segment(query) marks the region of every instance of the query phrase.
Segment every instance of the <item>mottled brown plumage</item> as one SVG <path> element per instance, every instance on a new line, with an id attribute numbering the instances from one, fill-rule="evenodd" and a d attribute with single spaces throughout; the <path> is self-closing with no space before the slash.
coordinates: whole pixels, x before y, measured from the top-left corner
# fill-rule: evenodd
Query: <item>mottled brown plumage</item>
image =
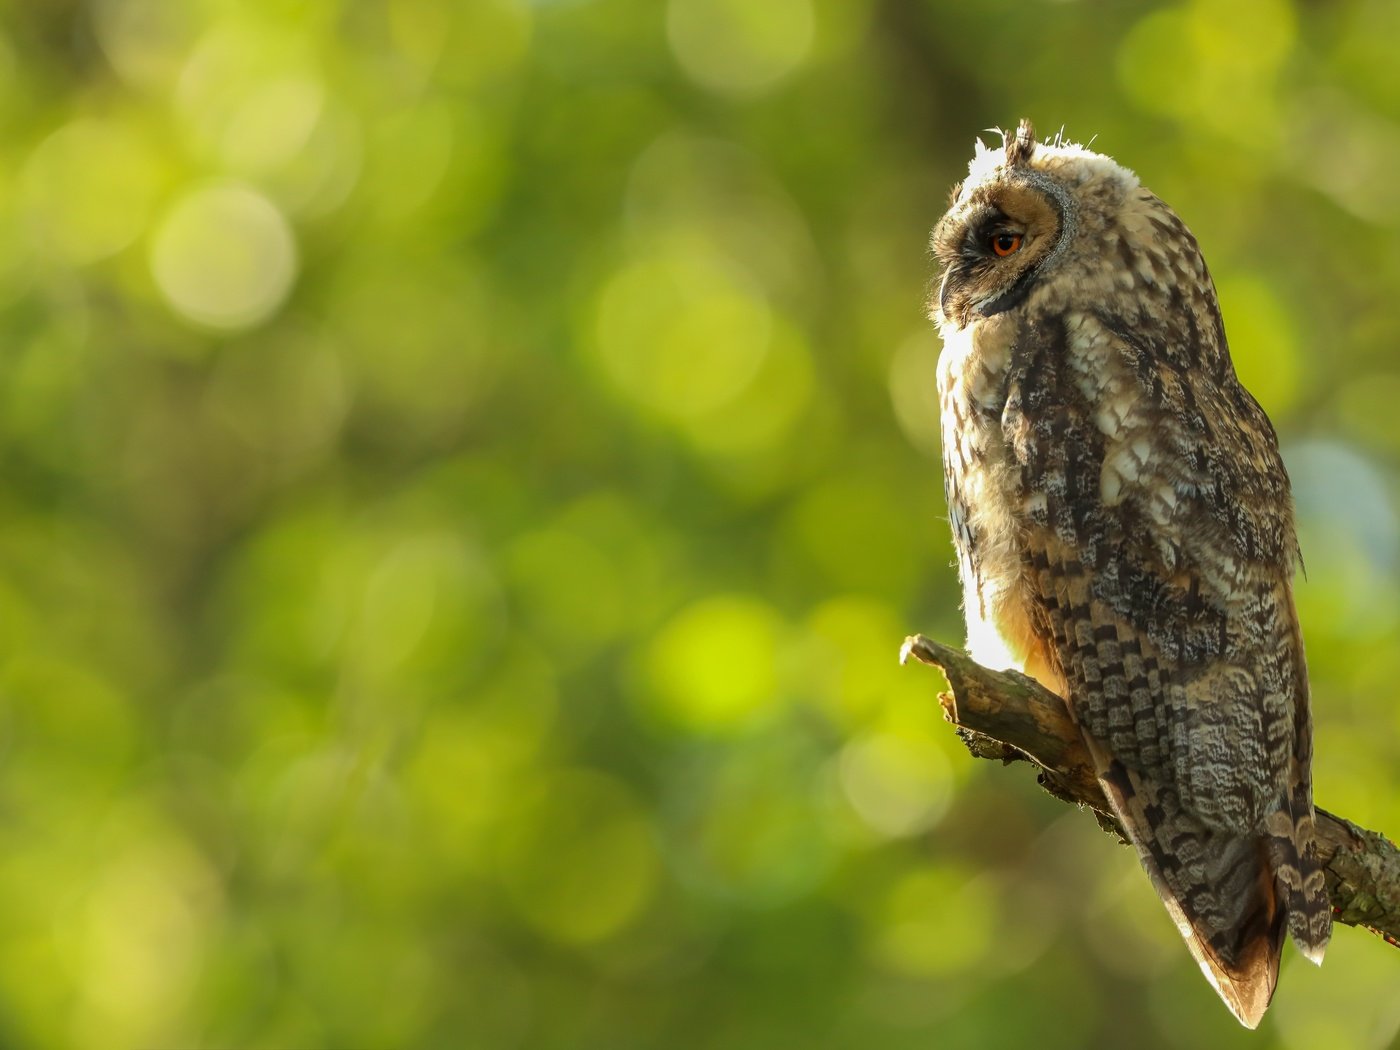
<path id="1" fill-rule="evenodd" d="M 1095 761 L 1098 775 L 1151 880 L 1209 980 L 1242 1023 L 1255 1027 L 1273 994 L 1285 929 L 1309 958 L 1320 961 L 1330 934 L 1330 910 L 1315 853 L 1308 682 L 1291 584 L 1297 552 L 1290 489 L 1272 425 L 1234 373 L 1213 285 L 1195 240 L 1176 214 L 1115 161 L 1073 145 L 1039 143 L 1025 121 L 1000 150 L 979 148 L 932 240 L 943 276 L 932 312 L 945 342 L 938 368 L 946 489 L 963 585 L 970 651 L 984 665 L 1022 669 L 1065 697 Z"/>

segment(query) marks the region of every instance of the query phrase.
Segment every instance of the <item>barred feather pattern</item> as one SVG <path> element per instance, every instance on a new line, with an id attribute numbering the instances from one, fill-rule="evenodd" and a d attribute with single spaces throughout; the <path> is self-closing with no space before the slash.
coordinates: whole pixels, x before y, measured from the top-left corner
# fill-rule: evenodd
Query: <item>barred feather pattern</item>
<path id="1" fill-rule="evenodd" d="M 1205 975 L 1242 1024 L 1256 1026 L 1273 994 L 1285 930 L 1309 958 L 1320 961 L 1330 934 L 1330 910 L 1316 853 L 1310 771 L 1312 739 L 1306 664 L 1291 588 L 1297 549 L 1289 484 L 1273 427 L 1234 373 L 1213 285 L 1195 239 L 1176 215 L 1116 162 L 1073 145 L 1038 144 L 1025 123 L 999 153 L 981 146 L 933 240 L 944 274 L 933 312 L 945 341 L 939 368 L 945 480 L 973 655 L 990 666 L 1021 668 L 1064 696 L 1095 760 L 1098 776 L 1142 863 Z"/>

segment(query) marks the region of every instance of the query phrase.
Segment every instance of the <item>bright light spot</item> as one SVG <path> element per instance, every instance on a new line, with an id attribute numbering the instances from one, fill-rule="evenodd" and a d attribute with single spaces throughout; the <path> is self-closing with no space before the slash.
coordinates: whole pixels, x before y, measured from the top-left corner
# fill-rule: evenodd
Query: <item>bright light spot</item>
<path id="1" fill-rule="evenodd" d="M 597 310 L 597 348 L 606 376 L 628 397 L 673 421 L 686 422 L 723 408 L 745 391 L 768 355 L 772 318 L 767 302 L 697 244 L 638 260 L 613 277 L 600 294 Z"/>
<path id="2" fill-rule="evenodd" d="M 452 574 L 455 553 L 450 542 L 426 538 L 399 541 L 382 559 L 367 579 L 356 654 L 377 668 L 388 669 L 400 663 L 421 643 L 433 619 L 439 582 Z"/>
<path id="3" fill-rule="evenodd" d="M 162 1042 L 163 1028 L 177 1011 L 197 979 L 210 925 L 222 906 L 217 876 L 197 854 L 176 838 L 149 838 L 94 871 L 94 886 L 86 903 L 86 937 L 82 983 L 83 997 L 74 1016 L 74 1025 L 99 1042 L 132 1045 Z"/>
<path id="4" fill-rule="evenodd" d="M 1008 639 L 1004 636 L 995 620 L 978 616 L 968 622 L 966 650 L 978 664 L 994 670 L 1010 670 L 1025 671 L 1026 656 L 1014 652 Z M 985 597 L 990 605 L 992 592 L 989 588 Z"/>
<path id="5" fill-rule="evenodd" d="M 938 459 L 941 450 L 940 419 L 936 381 L 940 341 L 930 324 L 901 343 L 891 360 L 888 379 L 890 396 L 896 420 L 910 443 L 930 458 Z"/>
<path id="6" fill-rule="evenodd" d="M 1280 125 L 1274 84 L 1294 46 L 1297 32 L 1296 15 L 1286 0 L 1242 0 L 1228 6 L 1197 0 L 1191 4 L 1153 11 L 1136 24 L 1123 39 L 1118 56 L 1118 75 L 1129 96 L 1146 111 L 1166 114 L 1232 138 L 1258 143 L 1268 127 Z M 1230 107 L 1219 106 L 1220 98 L 1230 98 Z"/>
<path id="7" fill-rule="evenodd" d="M 295 278 L 298 265 L 296 244 L 291 229 L 280 211 L 263 196 L 243 186 L 224 184 L 193 191 L 178 200 L 162 220 L 151 247 L 151 266 L 156 282 L 172 308 L 188 319 L 213 328 L 236 329 L 251 327 L 271 317 L 283 303 Z"/>
<path id="8" fill-rule="evenodd" d="M 804 689 L 816 698 L 831 721 L 849 732 L 868 725 L 912 678 L 892 657 L 891 640 L 901 633 L 901 620 L 888 604 L 874 599 L 849 596 L 829 600 L 813 611 L 806 624 L 808 634 L 803 653 L 803 667 L 812 670 Z M 920 680 L 917 687 L 926 689 L 928 685 Z"/>
<path id="9" fill-rule="evenodd" d="M 699 84 L 722 94 L 749 95 L 763 91 L 794 70 L 808 54 L 814 33 L 813 11 L 809 0 L 766 0 L 760 4 L 742 0 L 670 0 L 667 12 L 667 32 L 673 51 L 685 71 Z"/>
<path id="10" fill-rule="evenodd" d="M 757 714 L 771 710 L 777 702 L 776 667 L 781 624 L 769 606 L 748 597 L 735 595 L 710 598 L 687 607 L 663 628 L 648 652 L 646 665 L 656 696 L 664 712 L 684 727 L 697 730 L 731 728 L 752 722 Z"/>
<path id="11" fill-rule="evenodd" d="M 79 119 L 57 130 L 36 148 L 24 169 L 24 202 L 39 239 L 39 246 L 73 264 L 86 264 L 114 254 L 133 242 L 145 230 L 161 176 L 156 160 L 124 125 L 111 120 Z"/>
<path id="12" fill-rule="evenodd" d="M 533 760 L 552 730 L 557 703 L 552 680 L 535 665 L 523 662 L 506 673 L 502 697 L 486 697 L 486 706 L 435 705 L 428 716 L 415 753 L 407 760 L 401 781 L 428 841 L 452 859 L 444 878 L 454 878 L 450 872 L 481 869 L 487 858 L 487 844 L 498 827 L 509 827 L 515 815 L 511 807 L 520 796 L 522 785 L 535 782 L 540 774 Z"/>
<path id="13" fill-rule="evenodd" d="M 174 107 L 183 131 L 197 151 L 216 158 L 226 132 L 239 111 L 264 83 L 290 76 L 306 75 L 305 43 L 294 33 L 275 34 L 271 26 L 233 16 L 214 21 L 202 34 L 182 65 L 173 95 Z"/>
<path id="14" fill-rule="evenodd" d="M 738 394 L 721 408 L 689 421 L 683 429 L 697 449 L 710 455 L 753 464 L 755 456 L 788 442 L 800 442 L 808 437 L 800 425 L 812 400 L 814 378 L 809 348 L 801 333 L 783 318 L 773 317 L 773 333 L 758 369 Z"/>
<path id="15" fill-rule="evenodd" d="M 748 276 L 777 299 L 800 298 L 824 281 L 822 264 L 806 214 L 771 169 L 768 160 L 730 140 L 700 136 L 671 130 L 660 135 L 638 155 L 628 174 L 624 210 L 629 244 L 653 248 L 665 238 L 688 237 L 701 243 L 696 247 Z M 677 247 L 689 254 L 695 249 L 683 243 Z"/>
<path id="16" fill-rule="evenodd" d="M 324 92 L 318 81 L 306 75 L 289 75 L 261 83 L 252 88 L 231 115 L 222 137 L 222 152 L 230 167 L 239 172 L 260 173 L 271 171 L 297 158 L 317 125 L 324 105 Z"/>
<path id="17" fill-rule="evenodd" d="M 312 48 L 294 32 L 276 32 L 268 26 L 234 18 L 215 23 L 200 39 L 183 63 L 174 94 L 175 110 L 187 149 L 204 163 L 236 176 L 255 180 L 261 191 L 285 210 L 300 215 L 322 215 L 343 203 L 360 177 L 365 151 L 364 135 L 357 112 L 329 90 Z"/>
<path id="18" fill-rule="evenodd" d="M 1296 125 L 1300 141 L 1309 142 L 1309 150 L 1299 151 L 1293 161 L 1303 176 L 1344 208 L 1368 224 L 1394 224 L 1400 220 L 1400 187 L 1391 175 L 1400 165 L 1400 130 L 1390 118 L 1372 110 L 1355 107 L 1350 96 L 1335 84 L 1317 87 L 1299 99 Z M 1370 56 L 1351 53 L 1342 68 L 1364 68 Z M 1379 46 L 1387 46 L 1391 32 L 1370 34 Z"/>
<path id="19" fill-rule="evenodd" d="M 152 87 L 165 86 L 175 77 L 196 31 L 199 15 L 198 4 L 171 3 L 167 0 L 98 0 L 92 7 L 95 36 L 103 52 L 119 75 L 131 83 Z"/>
<path id="20" fill-rule="evenodd" d="M 893 837 L 910 835 L 931 827 L 946 812 L 951 796 L 951 773 L 948 761 L 940 748 L 928 741 L 887 733 L 867 735 L 848 744 L 841 753 L 839 764 L 840 782 L 851 805 L 866 823 L 882 834 Z"/>
<path id="21" fill-rule="evenodd" d="M 461 535 L 434 530 L 410 531 L 401 529 L 385 535 L 371 535 L 315 552 L 320 577 L 315 609 L 297 613 L 328 645 L 343 647 L 345 666 L 381 683 L 370 690 L 379 697 L 408 681 L 410 672 L 440 666 L 464 671 L 481 656 L 504 623 L 497 582 L 478 550 Z"/>

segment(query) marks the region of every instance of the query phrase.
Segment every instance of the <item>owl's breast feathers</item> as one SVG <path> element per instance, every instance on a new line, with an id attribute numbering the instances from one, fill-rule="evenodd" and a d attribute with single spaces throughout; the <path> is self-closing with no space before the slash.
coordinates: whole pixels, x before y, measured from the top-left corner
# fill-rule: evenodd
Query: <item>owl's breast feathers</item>
<path id="1" fill-rule="evenodd" d="M 970 650 L 989 666 L 1022 668 L 1065 697 L 1098 764 L 1101 780 L 1147 870 L 1207 976 L 1242 1022 L 1256 1024 L 1272 994 L 1285 925 L 1308 955 L 1319 960 L 1330 931 L 1330 913 L 1314 853 L 1307 676 L 1290 583 L 1297 549 L 1287 477 L 1268 418 L 1233 374 L 1211 282 L 1190 235 L 1166 207 L 1142 190 L 1141 205 L 1095 258 L 1073 256 L 1018 309 L 946 335 L 939 373 L 947 492 L 963 581 Z"/>

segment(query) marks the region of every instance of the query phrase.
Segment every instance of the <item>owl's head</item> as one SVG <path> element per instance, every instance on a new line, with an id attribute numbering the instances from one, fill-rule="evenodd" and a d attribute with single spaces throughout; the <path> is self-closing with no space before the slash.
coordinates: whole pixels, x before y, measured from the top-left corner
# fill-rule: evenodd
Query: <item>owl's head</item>
<path id="1" fill-rule="evenodd" d="M 992 150 L 979 141 L 966 179 L 953 188 L 949 209 L 933 230 L 932 248 L 942 270 L 941 285 L 929 312 L 942 328 L 959 329 L 1020 305 L 1048 273 L 1069 258 L 1087 219 L 1096 226 L 1137 183 L 1136 175 L 1106 157 L 1069 143 L 1038 143 L 1031 122 L 1023 120 L 1013 135 L 1004 134 L 1004 148 Z"/>

